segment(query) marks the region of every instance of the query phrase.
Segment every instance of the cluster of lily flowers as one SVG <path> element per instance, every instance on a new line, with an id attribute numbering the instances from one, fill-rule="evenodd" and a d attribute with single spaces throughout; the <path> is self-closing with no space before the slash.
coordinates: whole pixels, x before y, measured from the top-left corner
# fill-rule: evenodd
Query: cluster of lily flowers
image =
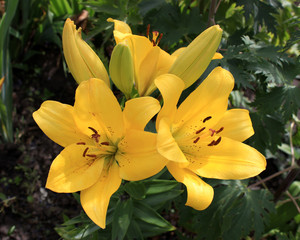
<path id="1" fill-rule="evenodd" d="M 186 204 L 198 210 L 206 209 L 212 201 L 214 193 L 213 188 L 198 177 L 221 179 L 243 179 L 255 176 L 266 168 L 266 158 L 256 150 L 242 142 L 254 134 L 248 110 L 236 109 L 227 110 L 229 95 L 234 86 L 234 79 L 230 72 L 220 67 L 213 69 L 206 79 L 178 106 L 178 102 L 183 90 L 192 85 L 203 73 L 212 59 L 223 58 L 217 51 L 223 31 L 216 25 L 205 30 L 185 48 L 181 48 L 170 55 L 158 46 L 160 39 L 158 32 L 152 32 L 152 38 L 136 35 L 132 34 L 130 27 L 124 22 L 111 18 L 107 20 L 114 23 L 114 36 L 116 43 L 109 63 L 109 76 L 99 57 L 81 37 L 81 29 L 77 29 L 71 20 L 67 18 L 63 31 L 63 48 L 66 61 L 70 71 L 79 85 L 76 91 L 74 107 L 54 101 L 45 101 L 33 115 L 34 120 L 48 137 L 64 148 L 51 165 L 46 185 L 48 189 L 61 193 L 70 193 L 79 191 L 82 207 L 91 220 L 102 228 L 106 227 L 106 215 L 111 195 L 117 191 L 123 180 L 136 181 L 148 178 L 158 173 L 165 167 L 176 180 L 186 186 L 188 195 Z M 110 79 L 126 98 L 125 106 L 121 107 L 110 87 Z M 156 116 L 156 133 L 144 131 L 149 121 Z M 158 100 L 150 96 L 157 88 L 163 99 L 162 107 Z"/>

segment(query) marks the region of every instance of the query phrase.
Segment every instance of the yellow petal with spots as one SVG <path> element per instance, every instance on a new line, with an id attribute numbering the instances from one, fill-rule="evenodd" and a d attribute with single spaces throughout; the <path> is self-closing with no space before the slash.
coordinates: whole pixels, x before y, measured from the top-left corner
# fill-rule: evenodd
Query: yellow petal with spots
<path id="1" fill-rule="evenodd" d="M 51 190 L 57 192 L 62 193 L 60 192 L 69 193 L 76 192 L 88 188 L 95 183 L 100 176 L 103 166 L 104 159 L 95 158 L 87 155 L 94 154 L 96 150 L 94 146 L 86 145 L 82 145 L 72 144 L 64 149 L 54 160 L 50 168 L 47 180 L 46 187 Z"/>
<path id="2" fill-rule="evenodd" d="M 156 174 L 163 169 L 167 162 L 167 160 L 157 152 L 156 145 L 157 141 L 156 134 L 148 132 L 134 130 L 130 129 L 127 133 L 124 138 L 120 142 L 118 146 L 119 150 L 115 156 L 116 159 L 119 165 L 121 178 L 130 181 L 135 181 L 144 179 L 152 176 Z"/>
<path id="3" fill-rule="evenodd" d="M 110 87 L 109 78 L 107 72 L 102 62 L 96 54 L 90 47 L 81 37 L 81 29 L 76 30 L 76 27 L 71 19 L 67 19 L 64 26 L 63 31 L 62 38 L 64 55 L 69 69 L 77 83 L 87 80 L 91 78 L 99 78 L 103 80 Z"/>
<path id="4" fill-rule="evenodd" d="M 204 123 L 208 128 L 215 125 L 220 119 L 226 111 L 228 103 L 228 97 L 234 86 L 234 81 L 233 77 L 230 72 L 220 67 L 217 67 L 211 72 L 205 80 L 201 83 L 199 87 L 190 94 L 183 102 L 179 107 L 174 120 L 180 133 L 176 133 L 177 135 L 184 134 L 185 131 L 190 131 L 187 129 L 194 129 L 195 126 L 195 131 L 201 128 Z M 186 128 L 181 127 L 186 124 Z"/>
<path id="5" fill-rule="evenodd" d="M 209 64 L 217 49 L 220 43 L 222 34 L 222 29 L 217 25 L 216 25 L 209 28 L 203 32 L 189 44 L 187 48 L 180 54 L 168 72 L 176 75 L 182 79 L 185 83 L 186 88 L 192 85 L 202 74 L 205 70 Z"/>
<path id="6" fill-rule="evenodd" d="M 255 176 L 262 172 L 266 167 L 266 158 L 255 149 L 247 145 L 237 141 L 235 141 L 225 137 L 221 137 L 220 142 L 216 145 L 208 146 L 207 142 L 198 142 L 197 145 L 200 151 L 197 151 L 197 147 L 189 148 L 189 152 L 188 157 L 190 164 L 188 168 L 199 175 L 207 178 L 228 179 L 243 179 Z"/>
<path id="7" fill-rule="evenodd" d="M 100 177 L 94 185 L 87 189 L 81 191 L 80 196 L 81 203 L 84 210 L 89 217 L 92 221 L 103 229 L 105 228 L 106 224 L 106 214 L 110 199 L 113 193 L 117 191 L 120 185 L 122 180 L 119 175 L 119 169 L 118 164 L 114 163 L 107 169 L 103 169 Z"/>
<path id="8" fill-rule="evenodd" d="M 97 130 L 99 129 L 101 134 L 103 132 L 113 143 L 117 142 L 123 135 L 124 131 L 123 115 L 119 104 L 117 100 L 114 95 L 110 89 L 102 80 L 96 79 L 90 79 L 90 80 L 82 82 L 79 86 L 76 91 L 74 110 L 75 114 L 75 119 L 77 126 L 87 133 L 91 133 L 89 127 L 93 127 Z"/>
<path id="9" fill-rule="evenodd" d="M 213 199 L 214 193 L 213 188 L 202 180 L 198 176 L 188 169 L 184 168 L 182 168 L 176 163 L 171 162 L 167 164 L 167 166 L 168 170 L 177 181 L 183 183 L 187 188 L 187 193 L 188 193 L 186 205 L 192 207 L 197 210 L 203 210 L 207 208 L 211 203 Z"/>
<path id="10" fill-rule="evenodd" d="M 73 118 L 74 110 L 72 106 L 54 101 L 45 101 L 38 110 L 33 113 L 33 117 L 37 124 L 48 137 L 55 142 L 61 146 L 65 147 L 73 143 L 80 142 L 86 142 L 90 141 L 88 137 L 79 130 L 76 125 Z"/>

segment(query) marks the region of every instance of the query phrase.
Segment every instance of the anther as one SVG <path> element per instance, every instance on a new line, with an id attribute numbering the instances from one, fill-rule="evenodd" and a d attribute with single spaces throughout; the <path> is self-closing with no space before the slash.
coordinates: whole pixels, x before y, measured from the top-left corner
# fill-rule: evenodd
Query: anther
<path id="1" fill-rule="evenodd" d="M 86 154 L 86 156 L 95 158 L 98 157 L 94 154 Z"/>
<path id="2" fill-rule="evenodd" d="M 224 127 L 221 127 L 220 129 L 215 132 L 217 133 L 221 133 L 219 132 L 223 131 Z"/>
<path id="3" fill-rule="evenodd" d="M 197 137 L 193 142 L 193 143 L 197 143 L 199 141 L 200 137 Z"/>
<path id="4" fill-rule="evenodd" d="M 99 134 L 98 133 L 94 128 L 90 127 L 87 127 L 94 132 L 95 134 Z"/>
<path id="5" fill-rule="evenodd" d="M 204 123 L 212 118 L 213 117 L 209 116 L 207 117 L 203 120 L 203 124 Z"/>
<path id="6" fill-rule="evenodd" d="M 101 142 L 101 145 L 104 145 L 109 146 L 109 142 Z"/>
<path id="7" fill-rule="evenodd" d="M 157 45 L 159 45 L 161 38 L 162 40 L 163 34 L 161 32 L 157 42 Z"/>
<path id="8" fill-rule="evenodd" d="M 94 139 L 95 139 L 95 140 L 98 144 L 100 135 L 97 133 L 94 134 L 93 133 L 91 137 Z"/>
<path id="9" fill-rule="evenodd" d="M 215 141 L 213 140 L 212 142 L 208 144 L 208 146 L 212 146 L 215 145 Z"/>
<path id="10" fill-rule="evenodd" d="M 221 139 L 221 137 L 219 137 L 214 143 L 214 145 L 216 145 L 220 143 Z"/>
<path id="11" fill-rule="evenodd" d="M 83 155 L 83 157 L 85 157 L 87 152 L 89 148 L 88 147 L 84 150 Z"/>
<path id="12" fill-rule="evenodd" d="M 84 142 L 79 142 L 75 144 L 79 145 L 86 145 L 86 143 Z"/>
<path id="13" fill-rule="evenodd" d="M 148 24 L 147 27 L 147 38 L 149 38 L 150 30 L 150 24 Z"/>
<path id="14" fill-rule="evenodd" d="M 196 131 L 196 134 L 198 134 L 202 132 L 204 129 L 205 131 L 205 127 L 201 128 L 200 130 Z"/>

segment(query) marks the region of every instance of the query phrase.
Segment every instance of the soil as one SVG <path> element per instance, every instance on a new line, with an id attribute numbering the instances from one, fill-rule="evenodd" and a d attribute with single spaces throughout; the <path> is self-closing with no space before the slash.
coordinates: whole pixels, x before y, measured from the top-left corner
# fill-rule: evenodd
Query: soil
<path id="1" fill-rule="evenodd" d="M 62 59 L 60 51 L 51 45 L 46 54 L 42 55 L 33 63 L 40 70 L 40 74 L 19 71 L 13 68 L 14 76 L 13 102 L 14 106 L 13 121 L 14 129 L 14 143 L 0 143 L 0 239 L 4 240 L 11 239 L 21 240 L 42 239 L 60 239 L 54 228 L 63 222 L 63 215 L 70 217 L 74 217 L 80 213 L 81 208 L 71 194 L 61 194 L 55 193 L 45 188 L 48 171 L 52 161 L 59 153 L 63 148 L 53 142 L 41 131 L 32 118 L 32 113 L 37 110 L 43 101 L 47 99 L 56 100 L 64 103 L 73 104 L 76 84 L 70 75 L 66 77 L 63 70 Z"/>

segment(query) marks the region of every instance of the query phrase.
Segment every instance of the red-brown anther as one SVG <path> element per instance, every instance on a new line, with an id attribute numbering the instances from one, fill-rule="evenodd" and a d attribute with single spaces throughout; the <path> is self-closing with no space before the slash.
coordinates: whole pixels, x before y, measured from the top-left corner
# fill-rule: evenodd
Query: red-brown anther
<path id="1" fill-rule="evenodd" d="M 220 129 L 215 132 L 217 133 L 221 133 L 219 132 L 223 131 L 224 127 L 221 127 Z"/>
<path id="2" fill-rule="evenodd" d="M 209 116 L 207 117 L 203 120 L 203 124 L 204 123 L 212 118 L 213 117 Z"/>
<path id="3" fill-rule="evenodd" d="M 109 142 L 101 142 L 101 145 L 104 145 L 109 146 Z"/>
<path id="4" fill-rule="evenodd" d="M 156 44 L 154 40 L 152 40 L 153 47 L 154 46 L 156 46 Z"/>
<path id="5" fill-rule="evenodd" d="M 95 158 L 98 157 L 94 154 L 86 154 L 86 156 Z"/>
<path id="6" fill-rule="evenodd" d="M 98 134 L 97 130 L 93 129 L 95 128 L 89 127 L 88 128 L 94 132 L 96 134 Z"/>
<path id="7" fill-rule="evenodd" d="M 147 36 L 149 39 L 150 29 L 150 24 L 148 24 L 147 27 Z"/>
<path id="8" fill-rule="evenodd" d="M 84 150 L 83 155 L 83 157 L 85 157 L 87 152 L 89 148 L 88 147 Z"/>
<path id="9" fill-rule="evenodd" d="M 200 137 L 197 137 L 193 142 L 193 143 L 197 143 L 199 141 Z"/>
<path id="10" fill-rule="evenodd" d="M 86 145 L 86 143 L 84 142 L 79 142 L 75 144 L 79 145 Z"/>
<path id="11" fill-rule="evenodd" d="M 214 143 L 214 145 L 216 145 L 220 143 L 221 139 L 221 137 L 219 137 Z"/>
<path id="12" fill-rule="evenodd" d="M 205 131 L 205 127 L 201 128 L 201 129 L 196 131 L 196 134 L 198 134 L 202 132 L 204 129 Z"/>
<path id="13" fill-rule="evenodd" d="M 160 45 L 159 44 L 163 36 L 163 34 L 161 32 L 156 45 Z"/>
<path id="14" fill-rule="evenodd" d="M 213 140 L 212 142 L 208 144 L 208 146 L 212 146 L 215 145 L 215 141 Z"/>

